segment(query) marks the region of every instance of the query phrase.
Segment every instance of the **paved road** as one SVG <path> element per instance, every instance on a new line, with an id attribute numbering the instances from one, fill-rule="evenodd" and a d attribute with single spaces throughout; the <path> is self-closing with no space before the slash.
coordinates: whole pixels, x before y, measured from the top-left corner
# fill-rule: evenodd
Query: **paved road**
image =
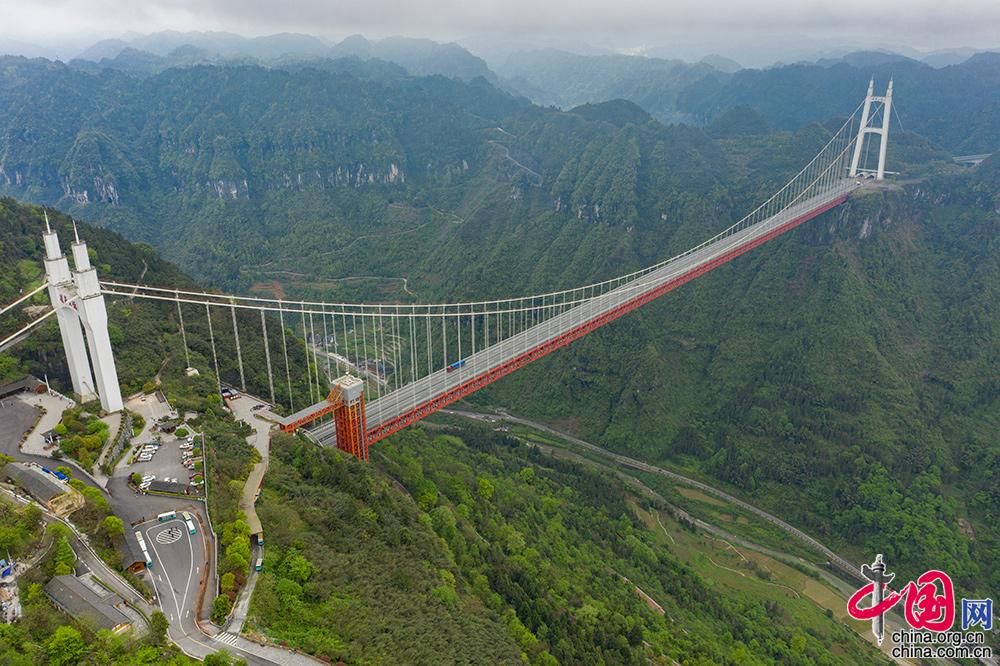
<path id="1" fill-rule="evenodd" d="M 267 403 L 250 395 L 243 393 L 240 398 L 227 402 L 237 419 L 250 424 L 254 431 L 246 440 L 261 454 L 262 460 L 254 466 L 247 478 L 239 503 L 239 508 L 244 512 L 252 535 L 262 532 L 262 526 L 255 509 L 255 503 L 267 469 L 269 460 L 270 431 L 274 423 L 259 417 L 261 410 L 254 410 L 256 406 L 270 407 Z M 226 627 L 227 631 L 237 635 L 241 632 L 249 610 L 249 603 L 256 585 L 258 578 L 253 566 L 258 557 L 263 557 L 263 548 L 254 542 L 251 555 L 251 569 L 234 606 L 234 610 Z"/>
<path id="2" fill-rule="evenodd" d="M 239 507 L 245 514 L 251 529 L 251 534 L 256 534 L 262 530 L 261 524 L 255 510 L 255 502 L 268 466 L 269 456 L 270 431 L 274 424 L 259 417 L 255 406 L 269 407 L 268 403 L 244 393 L 241 397 L 227 402 L 237 420 L 243 421 L 251 426 L 254 432 L 246 439 L 261 455 L 261 462 L 257 463 L 249 474 L 239 501 Z"/>
<path id="3" fill-rule="evenodd" d="M 238 597 L 228 623 L 225 627 L 226 631 L 237 635 L 242 632 L 244 624 L 249 613 L 249 604 L 259 576 L 255 566 L 257 559 L 263 557 L 263 546 L 254 543 L 251 550 L 251 569 Z"/>
<path id="4" fill-rule="evenodd" d="M 389 423 L 444 394 L 476 378 L 484 376 L 508 362 L 559 338 L 564 334 L 615 310 L 621 305 L 691 273 L 735 250 L 752 243 L 786 225 L 813 214 L 824 206 L 833 205 L 858 187 L 853 180 L 845 180 L 837 183 L 827 191 L 786 209 L 780 213 L 671 262 L 607 293 L 590 299 L 485 349 L 465 357 L 465 364 L 451 373 L 443 368 L 368 403 L 366 407 L 366 418 L 369 432 Z M 323 444 L 332 445 L 336 442 L 335 424 L 328 422 L 311 429 L 313 436 Z"/>
<path id="5" fill-rule="evenodd" d="M 29 434 L 24 443 L 23 450 L 27 453 L 37 455 L 48 456 L 51 449 L 47 449 L 41 434 L 56 427 L 61 419 L 63 411 L 75 405 L 73 401 L 61 395 L 45 393 L 41 394 L 21 393 L 16 398 L 23 403 L 46 409 L 35 429 Z"/>

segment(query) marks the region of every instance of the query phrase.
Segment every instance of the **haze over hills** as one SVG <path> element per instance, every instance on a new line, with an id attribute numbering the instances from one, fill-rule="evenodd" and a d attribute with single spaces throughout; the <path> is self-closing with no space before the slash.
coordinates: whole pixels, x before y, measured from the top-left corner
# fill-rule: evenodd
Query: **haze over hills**
<path id="1" fill-rule="evenodd" d="M 214 32 L 186 32 L 166 31 L 131 38 L 104 40 L 83 51 L 74 59 L 97 63 L 104 67 L 127 69 L 131 59 L 144 58 L 157 64 L 156 69 L 145 68 L 145 73 L 162 70 L 172 66 L 219 63 L 223 62 L 269 64 L 353 57 L 363 60 L 378 59 L 398 64 L 414 75 L 438 74 L 468 80 L 481 76 L 491 81 L 495 76 L 482 60 L 456 44 L 442 44 L 426 39 L 390 37 L 372 42 L 360 35 L 353 35 L 339 42 L 330 42 L 308 35 L 289 33 L 250 38 L 230 33 Z"/>
<path id="2" fill-rule="evenodd" d="M 904 128 L 914 129 L 957 154 L 994 151 L 997 107 L 989 102 L 997 93 L 996 56 L 971 49 L 950 49 L 929 54 L 931 65 L 920 61 L 923 56 L 911 50 L 907 55 L 888 50 L 845 51 L 810 61 L 761 69 L 741 69 L 739 63 L 714 54 L 692 63 L 643 55 L 623 55 L 563 39 L 568 50 L 532 49 L 529 41 L 500 43 L 484 41 L 480 50 L 489 56 L 493 67 L 461 45 L 400 37 L 371 41 L 358 34 L 335 43 L 305 34 L 286 33 L 247 38 L 232 33 L 165 31 L 101 41 L 84 50 L 71 64 L 92 73 L 113 69 L 144 77 L 172 68 L 203 64 L 226 65 L 256 64 L 289 69 L 309 67 L 338 71 L 346 68 L 361 76 L 399 76 L 399 72 L 378 63 L 391 63 L 416 76 L 439 75 L 469 81 L 479 77 L 538 104 L 569 108 L 621 98 L 634 102 L 662 122 L 709 123 L 720 113 L 734 106 L 749 106 L 763 113 L 775 128 L 796 128 L 825 118 L 829 113 L 850 113 L 841 100 L 854 97 L 872 74 L 882 82 L 895 75 L 907 101 L 897 104 L 896 113 Z M 968 134 L 933 119 L 939 105 L 954 107 L 954 125 L 971 124 L 975 130 Z M 962 97 L 962 85 L 985 92 L 982 96 Z M 365 68 L 353 63 L 331 64 L 346 57 L 366 63 Z M 812 85 L 817 93 L 795 98 Z"/>
<path id="3" fill-rule="evenodd" d="M 708 63 L 690 64 L 681 61 L 621 55 L 584 56 L 553 50 L 545 50 L 512 54 L 496 71 L 503 78 L 507 89 L 530 98 L 537 104 L 568 108 L 586 103 L 597 103 L 619 98 L 634 102 L 662 121 L 667 122 L 686 119 L 677 110 L 677 98 L 685 89 L 707 77 L 725 79 L 727 75 Z"/>

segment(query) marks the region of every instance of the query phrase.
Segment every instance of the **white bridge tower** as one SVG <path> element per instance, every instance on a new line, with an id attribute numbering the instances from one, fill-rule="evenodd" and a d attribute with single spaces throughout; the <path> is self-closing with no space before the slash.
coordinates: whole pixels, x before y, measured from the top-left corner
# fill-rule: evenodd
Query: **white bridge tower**
<path id="1" fill-rule="evenodd" d="M 73 390 L 85 401 L 98 397 L 104 410 L 108 412 L 121 411 L 123 403 L 107 325 L 107 311 L 95 268 L 91 265 L 86 244 L 78 238 L 74 224 L 75 242 L 71 245 L 75 270 L 71 273 L 66 256 L 62 253 L 57 234 L 49 227 L 46 213 L 46 231 L 43 237 L 46 252 L 45 265 L 52 307 L 55 309 L 68 364 Z"/>
<path id="2" fill-rule="evenodd" d="M 890 78 L 884 97 L 874 95 L 874 80 L 870 79 L 850 169 L 850 176 L 855 177 L 860 173 L 874 173 L 877 180 L 884 180 L 885 166 L 892 101 L 893 82 Z M 876 170 L 858 168 L 867 133 L 880 135 L 880 144 L 878 164 Z M 881 108 L 881 125 L 870 125 L 872 118 L 878 113 Z M 872 111 L 873 102 L 882 106 L 876 106 L 874 115 Z"/>

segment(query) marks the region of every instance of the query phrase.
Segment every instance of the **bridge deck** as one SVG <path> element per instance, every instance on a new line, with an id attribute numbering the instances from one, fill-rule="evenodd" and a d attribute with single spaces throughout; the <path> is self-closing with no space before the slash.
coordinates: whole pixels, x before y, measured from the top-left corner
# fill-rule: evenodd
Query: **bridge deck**
<path id="1" fill-rule="evenodd" d="M 858 185 L 852 180 L 843 180 L 836 183 L 825 192 L 786 209 L 776 215 L 666 265 L 629 283 L 573 307 L 537 325 L 467 357 L 465 365 L 451 372 L 442 369 L 368 403 L 367 416 L 369 445 L 535 360 L 700 275 L 842 203 Z M 325 423 L 312 429 L 312 437 L 324 444 L 336 444 L 336 435 L 333 423 Z"/>

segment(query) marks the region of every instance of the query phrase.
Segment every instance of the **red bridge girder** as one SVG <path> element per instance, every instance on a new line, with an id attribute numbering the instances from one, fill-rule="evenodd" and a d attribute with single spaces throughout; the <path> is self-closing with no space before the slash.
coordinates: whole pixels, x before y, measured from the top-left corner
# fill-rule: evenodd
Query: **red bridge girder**
<path id="1" fill-rule="evenodd" d="M 846 201 L 848 193 L 792 220 L 759 237 L 752 240 L 652 290 L 631 299 L 598 317 L 567 331 L 559 336 L 543 343 L 514 358 L 451 389 L 422 403 L 413 409 L 376 426 L 367 431 L 367 447 L 445 407 L 524 366 L 574 341 L 600 327 L 713 269 L 814 218 Z"/>

